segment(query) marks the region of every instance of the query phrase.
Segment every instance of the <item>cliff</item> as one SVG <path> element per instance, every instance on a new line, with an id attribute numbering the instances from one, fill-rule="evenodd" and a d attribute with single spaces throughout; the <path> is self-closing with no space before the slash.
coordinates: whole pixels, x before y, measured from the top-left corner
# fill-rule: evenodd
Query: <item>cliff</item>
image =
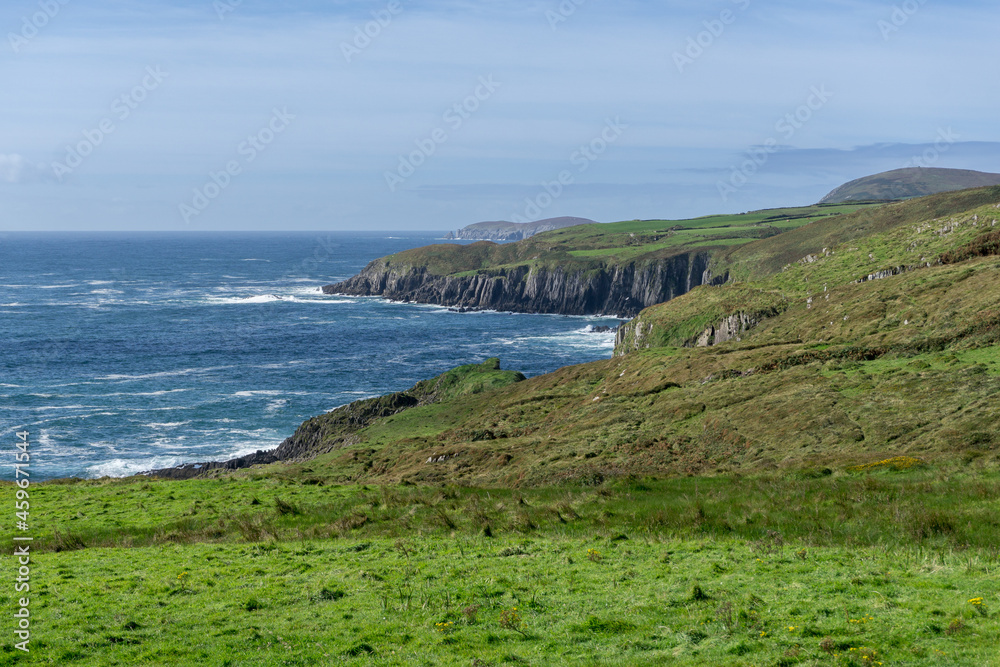
<path id="1" fill-rule="evenodd" d="M 594 221 L 589 219 L 576 217 L 559 217 L 524 223 L 517 223 L 504 221 L 482 222 L 469 225 L 455 232 L 450 232 L 444 237 L 448 239 L 471 240 L 510 241 L 523 240 L 540 233 L 573 226 L 588 224 L 598 224 Z"/>
<path id="2" fill-rule="evenodd" d="M 353 278 L 322 288 L 328 294 L 368 296 L 463 308 L 579 315 L 614 315 L 631 318 L 644 308 L 675 298 L 702 284 L 718 284 L 730 279 L 730 267 L 742 265 L 727 258 L 735 249 L 760 242 L 816 221 L 850 217 L 865 205 L 837 205 L 765 210 L 733 215 L 709 216 L 688 220 L 639 220 L 573 226 L 537 234 L 518 242 L 500 244 L 488 241 L 465 244 L 443 243 L 407 250 L 373 261 Z"/>
<path id="3" fill-rule="evenodd" d="M 618 329 L 614 355 L 620 356 L 637 350 L 664 347 L 709 347 L 730 341 L 740 341 L 743 335 L 767 319 L 783 313 L 788 307 L 787 300 L 778 293 L 738 286 L 727 285 L 720 287 L 704 287 L 671 302 L 646 309 L 635 318 Z"/>
<path id="4" fill-rule="evenodd" d="M 605 314 L 631 318 L 644 308 L 679 296 L 702 284 L 725 281 L 725 276 L 713 279 L 709 267 L 710 252 L 702 251 L 681 254 L 655 261 L 617 265 L 608 264 L 590 269 L 525 265 L 484 270 L 468 275 L 438 275 L 421 266 L 396 266 L 383 259 L 372 262 L 358 275 L 346 281 L 323 287 L 324 293 L 361 296 L 379 296 L 394 300 L 476 309 L 580 315 Z"/>

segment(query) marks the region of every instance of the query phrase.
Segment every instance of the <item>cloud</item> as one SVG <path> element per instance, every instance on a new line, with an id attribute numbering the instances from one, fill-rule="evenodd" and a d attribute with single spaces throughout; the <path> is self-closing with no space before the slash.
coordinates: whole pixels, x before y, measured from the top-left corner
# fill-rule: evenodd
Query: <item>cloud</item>
<path id="1" fill-rule="evenodd" d="M 11 183 L 30 183 L 54 180 L 51 174 L 44 165 L 31 163 L 18 153 L 0 154 L 0 182 Z"/>

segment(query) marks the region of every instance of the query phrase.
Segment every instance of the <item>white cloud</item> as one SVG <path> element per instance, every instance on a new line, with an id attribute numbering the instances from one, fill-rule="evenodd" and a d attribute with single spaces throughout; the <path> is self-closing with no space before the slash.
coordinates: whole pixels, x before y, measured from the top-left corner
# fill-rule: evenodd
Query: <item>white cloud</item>
<path id="1" fill-rule="evenodd" d="M 0 154 L 0 181 L 15 183 L 21 181 L 24 171 L 24 160 L 20 154 Z"/>

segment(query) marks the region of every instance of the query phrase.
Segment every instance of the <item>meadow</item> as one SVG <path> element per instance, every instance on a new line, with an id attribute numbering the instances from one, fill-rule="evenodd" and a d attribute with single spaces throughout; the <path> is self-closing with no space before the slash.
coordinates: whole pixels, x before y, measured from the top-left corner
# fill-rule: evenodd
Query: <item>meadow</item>
<path id="1" fill-rule="evenodd" d="M 34 487 L 34 522 L 43 527 L 33 558 L 33 642 L 27 656 L 5 645 L 1 664 L 157 665 L 178 664 L 241 665 L 989 665 L 1000 660 L 994 639 L 1000 630 L 996 576 L 1000 565 L 999 476 L 933 468 L 912 459 L 896 459 L 854 469 L 775 476 L 614 480 L 598 484 L 515 490 L 456 487 L 336 485 L 313 479 L 308 483 L 263 474 L 184 482 L 134 479 L 45 484 Z"/>

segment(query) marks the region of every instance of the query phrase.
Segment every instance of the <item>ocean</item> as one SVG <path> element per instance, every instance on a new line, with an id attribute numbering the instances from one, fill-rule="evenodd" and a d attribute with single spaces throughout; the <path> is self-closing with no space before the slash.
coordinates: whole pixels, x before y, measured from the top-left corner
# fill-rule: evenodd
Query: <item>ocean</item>
<path id="1" fill-rule="evenodd" d="M 442 307 L 323 295 L 319 287 L 352 276 L 373 258 L 440 241 L 439 233 L 368 233 L 0 234 L 0 389 L 2 438 L 13 446 L 15 430 L 30 431 L 32 478 L 124 476 L 187 462 L 225 459 L 275 447 L 306 419 L 352 401 L 404 389 L 455 366 L 499 356 L 503 368 L 519 370 L 531 377 L 566 365 L 610 357 L 614 334 L 592 332 L 594 326 L 618 324 L 616 319 L 484 312 L 456 313 Z"/>

